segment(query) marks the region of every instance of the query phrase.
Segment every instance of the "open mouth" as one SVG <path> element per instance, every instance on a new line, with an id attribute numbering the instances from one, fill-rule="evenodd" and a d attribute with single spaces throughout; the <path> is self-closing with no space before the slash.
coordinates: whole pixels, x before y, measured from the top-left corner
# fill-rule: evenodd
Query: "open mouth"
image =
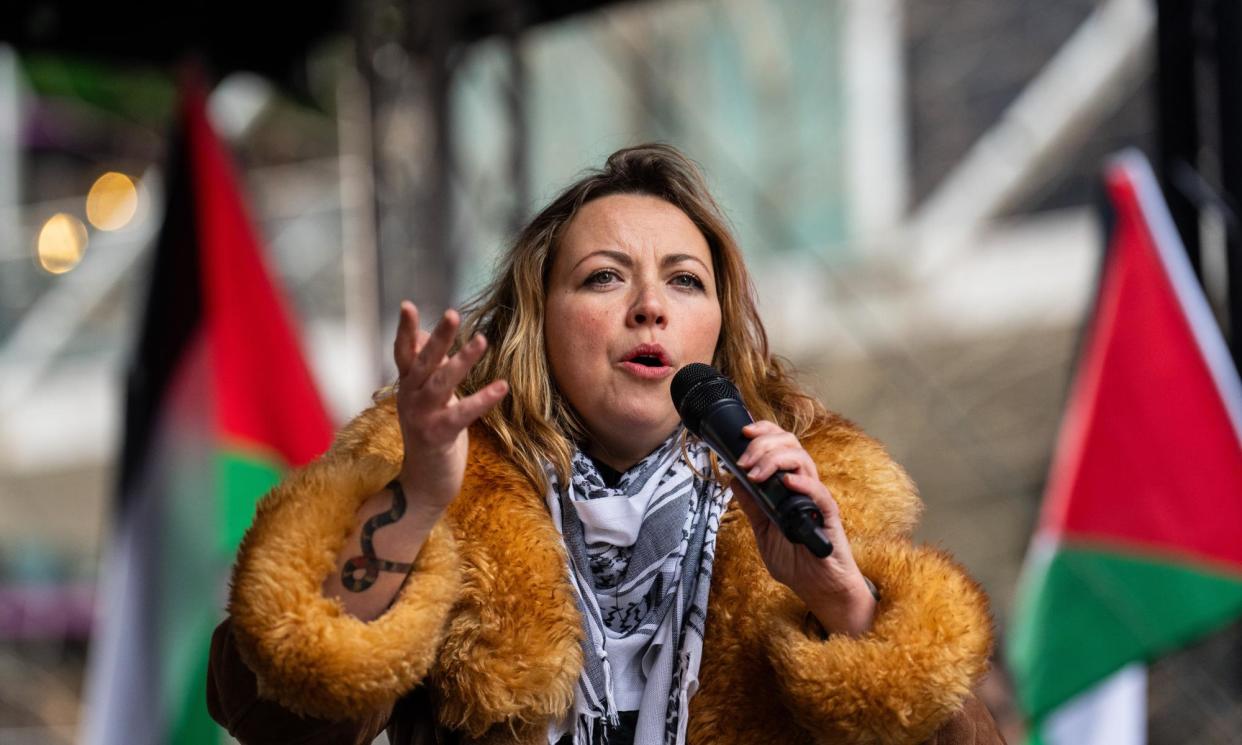
<path id="1" fill-rule="evenodd" d="M 661 379 L 671 374 L 673 370 L 668 355 L 659 344 L 645 343 L 637 346 L 628 352 L 623 359 L 622 366 L 632 374 L 644 379 L 653 380 Z"/>

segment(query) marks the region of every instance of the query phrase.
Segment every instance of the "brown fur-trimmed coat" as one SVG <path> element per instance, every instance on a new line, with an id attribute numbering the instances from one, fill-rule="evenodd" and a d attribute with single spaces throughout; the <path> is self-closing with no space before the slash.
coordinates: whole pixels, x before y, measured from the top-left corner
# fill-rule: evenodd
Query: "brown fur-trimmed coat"
<path id="1" fill-rule="evenodd" d="M 486 432 L 473 429 L 463 489 L 421 551 L 412 574 L 386 614 L 366 624 L 320 593 L 361 502 L 394 478 L 402 459 L 402 442 L 391 402 L 368 409 L 341 432 L 329 453 L 291 475 L 264 499 L 242 544 L 233 577 L 229 617 L 213 638 L 208 701 L 213 717 L 244 742 L 368 742 L 387 726 L 393 745 L 411 742 L 542 743 L 549 721 L 570 709 L 581 665 L 581 624 L 567 572 L 565 553 L 543 499 Z M 992 630 L 984 594 L 946 554 L 909 542 L 921 506 L 912 483 L 880 445 L 839 418 L 804 443 L 839 506 L 857 564 L 882 592 L 873 629 L 861 638 L 822 637 L 800 600 L 766 573 L 744 514 L 732 504 L 720 524 L 698 692 L 690 701 L 689 743 L 1000 743 L 987 711 L 970 694 L 986 670 Z"/>

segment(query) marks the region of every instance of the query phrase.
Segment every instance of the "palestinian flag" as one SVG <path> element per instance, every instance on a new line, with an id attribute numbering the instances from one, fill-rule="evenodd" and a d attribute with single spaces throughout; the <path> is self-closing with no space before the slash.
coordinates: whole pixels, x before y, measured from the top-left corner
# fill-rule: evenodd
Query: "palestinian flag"
<path id="1" fill-rule="evenodd" d="M 1022 708 L 1030 718 L 1034 742 L 1124 745 L 1145 740 L 1145 663 L 1242 616 L 1242 384 L 1183 249 L 1149 165 L 1138 155 L 1125 155 L 1107 168 L 1106 186 L 1114 218 L 1095 311 L 1089 325 L 1052 466 L 1040 520 L 1027 560 L 1007 652 Z"/>
<path id="2" fill-rule="evenodd" d="M 214 743 L 223 735 L 205 711 L 206 667 L 211 632 L 222 616 L 228 571 L 257 502 L 285 469 L 311 460 L 329 446 L 332 428 L 303 358 L 285 303 L 267 270 L 241 198 L 229 156 L 208 125 L 201 86 L 187 85 L 166 171 L 166 213 L 157 244 L 140 339 L 128 378 L 124 442 L 113 545 L 101 577 L 101 622 L 92 643 L 83 741 L 103 744 Z"/>

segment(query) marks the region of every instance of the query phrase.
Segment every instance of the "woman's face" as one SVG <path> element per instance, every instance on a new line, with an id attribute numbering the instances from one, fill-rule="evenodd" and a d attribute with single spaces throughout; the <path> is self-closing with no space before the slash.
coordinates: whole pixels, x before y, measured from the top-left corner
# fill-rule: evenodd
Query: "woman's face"
<path id="1" fill-rule="evenodd" d="M 620 194 L 599 198 L 585 204 L 564 231 L 554 257 L 547 288 L 545 334 L 549 362 L 556 384 L 590 431 L 592 454 L 615 468 L 626 468 L 654 449 L 680 422 L 669 393 L 671 378 L 681 366 L 694 362 L 711 363 L 721 328 L 721 314 L 710 250 L 703 235 L 682 210 L 654 196 Z"/>

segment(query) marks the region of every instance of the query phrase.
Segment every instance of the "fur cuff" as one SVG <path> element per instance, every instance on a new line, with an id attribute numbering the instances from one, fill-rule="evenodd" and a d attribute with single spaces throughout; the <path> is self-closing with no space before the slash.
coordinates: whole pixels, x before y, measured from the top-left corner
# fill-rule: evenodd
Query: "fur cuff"
<path id="1" fill-rule="evenodd" d="M 260 503 L 255 521 L 243 540 L 233 577 L 229 608 L 243 661 L 257 674 L 260 695 L 298 714 L 335 720 L 357 719 L 386 709 L 423 679 L 432 666 L 461 583 L 458 552 L 450 527 L 443 521 L 436 526 L 420 552 L 411 575 L 390 610 L 368 624 L 348 615 L 339 603 L 322 596 L 321 582 L 335 567 L 336 554 L 352 526 L 356 509 L 368 496 L 381 490 L 397 469 L 387 457 L 342 455 L 337 451 L 291 475 Z"/>
<path id="2" fill-rule="evenodd" d="M 860 539 L 851 546 L 860 569 L 878 585 L 881 597 L 872 631 L 859 638 L 832 636 L 825 640 L 805 630 L 805 607 L 790 593 L 764 635 L 769 645 L 768 654 L 788 708 L 801 727 L 817 736 L 817 741 L 836 743 L 920 743 L 958 710 L 987 669 L 992 640 L 991 625 L 984 593 L 946 554 L 902 542 Z"/>

